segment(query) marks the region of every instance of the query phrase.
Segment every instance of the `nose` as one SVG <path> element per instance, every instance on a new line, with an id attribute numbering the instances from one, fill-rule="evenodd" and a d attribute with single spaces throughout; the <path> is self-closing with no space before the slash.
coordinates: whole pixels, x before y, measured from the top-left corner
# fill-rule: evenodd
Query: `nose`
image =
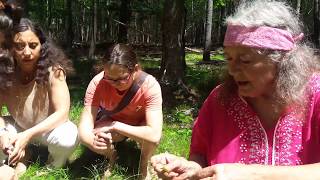
<path id="1" fill-rule="evenodd" d="M 31 54 L 31 50 L 28 45 L 27 45 L 24 50 L 23 54 L 26 56 L 30 56 Z"/>

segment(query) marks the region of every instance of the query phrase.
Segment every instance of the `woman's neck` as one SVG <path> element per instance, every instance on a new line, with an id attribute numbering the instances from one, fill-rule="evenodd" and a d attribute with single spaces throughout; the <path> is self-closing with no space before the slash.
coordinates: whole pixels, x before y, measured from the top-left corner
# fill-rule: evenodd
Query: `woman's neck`
<path id="1" fill-rule="evenodd" d="M 20 69 L 18 69 L 17 73 L 17 77 L 19 81 L 23 84 L 26 84 L 30 82 L 34 79 L 36 74 L 35 71 L 28 72 L 24 71 L 23 71 Z"/>
<path id="2" fill-rule="evenodd" d="M 286 107 L 286 104 L 281 102 L 278 97 L 272 96 L 261 96 L 263 97 L 253 98 L 245 98 L 257 115 L 261 121 L 261 122 L 266 128 L 270 128 L 275 126 L 279 119 L 281 115 L 284 111 Z"/>

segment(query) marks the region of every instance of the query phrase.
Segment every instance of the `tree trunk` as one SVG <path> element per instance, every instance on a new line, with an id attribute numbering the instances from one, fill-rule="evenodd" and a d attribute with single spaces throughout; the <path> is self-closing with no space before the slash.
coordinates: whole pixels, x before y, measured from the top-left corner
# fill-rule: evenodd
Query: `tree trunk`
<path id="1" fill-rule="evenodd" d="M 130 6 L 130 0 L 121 0 L 121 5 L 119 11 L 120 16 L 119 19 L 121 23 L 118 27 L 118 42 L 122 43 L 126 43 L 128 40 L 128 27 L 130 20 L 131 13 Z"/>
<path id="2" fill-rule="evenodd" d="M 219 23 L 220 27 L 219 40 L 219 44 L 221 44 L 222 46 L 223 43 L 226 30 L 226 26 L 225 23 L 223 23 L 227 15 L 226 14 L 226 5 L 222 7 L 221 6 L 220 15 L 221 13 L 220 20 L 220 25 Z"/>
<path id="3" fill-rule="evenodd" d="M 53 4 L 52 0 L 48 0 L 48 4 L 47 11 L 48 15 L 47 20 L 47 27 L 49 35 L 51 36 L 52 31 L 51 33 L 52 16 L 52 4 Z"/>
<path id="4" fill-rule="evenodd" d="M 320 5 L 319 0 L 314 0 L 314 38 L 316 47 L 320 48 L 320 30 L 319 32 L 320 24 L 320 14 L 319 7 Z"/>
<path id="5" fill-rule="evenodd" d="M 207 3 L 207 14 L 205 32 L 205 42 L 203 54 L 203 61 L 209 61 L 210 59 L 210 53 L 212 40 L 211 39 L 212 27 L 212 23 L 213 5 L 213 0 L 208 0 Z"/>
<path id="6" fill-rule="evenodd" d="M 94 55 L 96 46 L 96 41 L 97 25 L 97 1 L 99 0 L 93 0 L 92 18 L 92 24 L 91 39 L 89 53 L 89 59 L 94 59 Z"/>
<path id="7" fill-rule="evenodd" d="M 195 40 L 195 45 L 198 46 L 204 45 L 203 44 L 203 35 L 202 35 L 204 31 L 203 24 L 204 24 L 204 20 L 202 20 L 196 25 L 195 29 L 196 27 L 195 36 L 194 34 L 195 38 L 194 42 Z"/>
<path id="8" fill-rule="evenodd" d="M 185 19 L 186 11 L 184 5 L 184 0 L 165 0 L 164 5 L 162 24 L 162 52 L 161 71 L 162 75 L 161 76 L 162 81 L 174 84 L 182 82 L 184 74 L 185 66 L 185 56 L 184 47 L 185 43 L 184 41 L 185 23 Z"/>
<path id="9" fill-rule="evenodd" d="M 73 27 L 72 14 L 72 0 L 66 0 L 65 3 L 65 13 L 67 17 L 66 16 L 65 27 L 65 44 L 68 50 L 69 49 L 72 47 L 72 44 L 74 36 L 73 30 L 72 25 Z"/>

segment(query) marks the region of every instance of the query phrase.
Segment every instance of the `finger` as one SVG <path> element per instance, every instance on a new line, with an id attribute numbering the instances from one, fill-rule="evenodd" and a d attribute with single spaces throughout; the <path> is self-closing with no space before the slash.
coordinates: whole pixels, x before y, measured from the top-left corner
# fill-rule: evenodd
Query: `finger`
<path id="1" fill-rule="evenodd" d="M 97 136 L 100 138 L 108 139 L 112 139 L 111 133 L 101 132 L 96 134 L 98 135 Z"/>
<path id="2" fill-rule="evenodd" d="M 16 156 L 20 150 L 20 147 L 19 146 L 15 144 L 16 145 L 12 145 L 14 146 L 8 148 L 11 148 L 12 153 L 11 151 L 10 155 L 12 156 Z"/>
<path id="3" fill-rule="evenodd" d="M 201 179 L 209 177 L 213 177 L 214 174 L 216 174 L 216 170 L 215 166 L 209 166 L 207 167 L 202 169 L 197 172 L 195 176 L 199 179 Z"/>
<path id="4" fill-rule="evenodd" d="M 182 159 L 176 159 L 176 160 L 165 165 L 164 168 L 167 168 L 165 169 L 169 172 L 174 171 L 179 169 L 183 169 L 183 168 L 186 163 L 182 161 L 184 160 Z"/>
<path id="5" fill-rule="evenodd" d="M 10 155 L 10 159 L 9 164 L 11 164 L 15 165 L 20 159 L 21 154 L 20 156 L 21 151 L 18 151 L 17 153 Z"/>
<path id="6" fill-rule="evenodd" d="M 108 143 L 99 141 L 94 141 L 94 146 L 101 147 L 107 147 L 108 145 Z"/>
<path id="7" fill-rule="evenodd" d="M 107 141 L 103 138 L 100 137 L 96 135 L 94 138 L 94 141 L 99 142 L 107 143 Z"/>
<path id="8" fill-rule="evenodd" d="M 172 173 L 164 172 L 157 172 L 157 176 L 161 179 L 172 179 L 178 175 L 177 173 L 173 173 L 172 171 Z"/>
<path id="9" fill-rule="evenodd" d="M 165 169 L 163 167 L 165 166 L 161 164 L 156 164 L 152 167 L 154 167 L 154 170 L 157 172 L 167 172 L 163 170 Z"/>
<path id="10" fill-rule="evenodd" d="M 18 155 L 14 158 L 11 160 L 10 164 L 16 165 L 20 160 L 21 162 L 21 159 L 23 159 L 25 155 L 25 151 L 24 150 L 20 150 L 22 151 L 19 151 Z"/>
<path id="11" fill-rule="evenodd" d="M 158 164 L 164 165 L 168 163 L 167 158 L 166 159 L 167 154 L 163 153 L 161 154 L 159 154 L 151 157 L 151 163 L 155 164 L 153 165 L 156 166 Z"/>
<path id="12" fill-rule="evenodd" d="M 103 138 L 99 138 L 95 140 L 98 142 L 101 142 L 106 144 L 110 142 L 108 141 L 107 141 Z"/>
<path id="13" fill-rule="evenodd" d="M 106 141 L 108 143 L 112 143 L 113 142 L 112 139 L 111 133 L 100 133 L 99 132 L 98 137 L 104 139 L 104 141 Z"/>

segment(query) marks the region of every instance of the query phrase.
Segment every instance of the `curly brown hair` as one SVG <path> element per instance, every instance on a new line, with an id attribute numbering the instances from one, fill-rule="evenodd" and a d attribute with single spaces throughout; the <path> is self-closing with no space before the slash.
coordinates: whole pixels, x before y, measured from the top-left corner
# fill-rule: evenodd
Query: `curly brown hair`
<path id="1" fill-rule="evenodd" d="M 39 59 L 37 63 L 37 68 L 36 72 L 35 81 L 39 84 L 45 84 L 48 82 L 49 72 L 48 68 L 52 66 L 53 70 L 60 68 L 63 68 L 64 71 L 68 73 L 73 71 L 72 64 L 71 60 L 67 58 L 63 51 L 55 46 L 52 41 L 48 38 L 42 30 L 39 25 L 26 18 L 20 18 L 22 19 L 18 23 L 13 26 L 12 34 L 12 38 L 13 37 L 18 33 L 30 30 L 39 38 L 41 44 L 40 55 Z"/>
<path id="2" fill-rule="evenodd" d="M 4 36 L 4 42 L 1 42 L 0 47 L 0 89 L 3 90 L 11 86 L 12 84 L 13 77 L 14 71 L 14 62 L 9 50 L 11 46 L 10 40 L 11 38 L 11 31 L 14 24 L 20 20 L 22 13 L 22 9 L 19 7 L 6 2 L 7 1 L 1 1 L 2 5 L 2 9 L 0 9 L 0 31 Z"/>

